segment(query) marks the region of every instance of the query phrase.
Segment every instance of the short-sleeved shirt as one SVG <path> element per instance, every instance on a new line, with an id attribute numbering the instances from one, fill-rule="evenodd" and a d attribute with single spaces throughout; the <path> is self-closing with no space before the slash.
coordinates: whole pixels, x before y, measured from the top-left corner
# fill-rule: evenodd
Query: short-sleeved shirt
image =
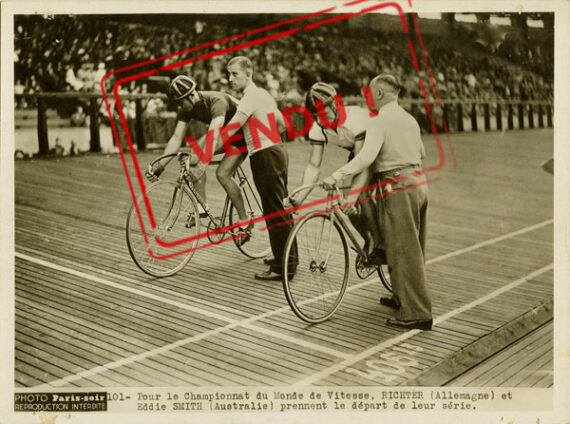
<path id="1" fill-rule="evenodd" d="M 357 106 L 345 106 L 346 116 L 346 120 L 342 125 L 336 128 L 322 128 L 315 122 L 311 128 L 308 137 L 311 144 L 324 144 L 329 143 L 353 152 L 356 141 L 364 140 L 367 126 L 370 120 L 369 111 Z"/>
<path id="2" fill-rule="evenodd" d="M 255 118 L 268 129 L 272 127 L 270 120 L 270 115 L 275 121 L 280 134 L 284 130 L 283 118 L 275 100 L 266 89 L 258 87 L 253 83 L 247 86 L 241 99 L 237 110 L 243 113 L 250 119 Z M 257 131 L 257 137 L 259 140 L 259 146 L 255 146 L 250 129 L 251 122 L 247 121 L 242 127 L 248 151 L 250 155 L 264 149 L 275 145 L 276 143 L 269 138 L 266 134 L 261 131 Z"/>
<path id="3" fill-rule="evenodd" d="M 383 172 L 409 165 L 421 165 L 422 160 L 425 156 L 425 149 L 422 141 L 420 128 L 415 118 L 402 108 L 396 100 L 383 106 L 377 116 L 371 118 L 368 127 L 363 148 L 355 158 L 332 174 L 333 179 L 338 180 L 361 171 L 366 167 L 372 165 L 373 172 Z"/>
<path id="4" fill-rule="evenodd" d="M 214 91 L 197 91 L 201 100 L 197 102 L 190 108 L 186 106 L 186 102 L 178 108 L 177 115 L 177 120 L 188 123 L 193 119 L 204 123 L 209 124 L 215 117 L 224 116 L 224 126 L 228 123 L 234 115 L 237 109 L 238 100 L 228 94 Z"/>

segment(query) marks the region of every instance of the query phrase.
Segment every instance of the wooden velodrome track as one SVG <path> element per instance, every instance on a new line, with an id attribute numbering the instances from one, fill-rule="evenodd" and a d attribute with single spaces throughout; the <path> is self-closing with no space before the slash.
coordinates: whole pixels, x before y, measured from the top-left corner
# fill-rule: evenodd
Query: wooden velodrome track
<path id="1" fill-rule="evenodd" d="M 431 185 L 427 261 L 428 282 L 432 294 L 435 323 L 433 331 L 398 331 L 384 325 L 391 312 L 377 302 L 385 291 L 375 277 L 362 282 L 352 269 L 349 290 L 339 311 L 332 319 L 320 325 L 306 325 L 289 310 L 280 282 L 260 282 L 253 279 L 253 273 L 264 268 L 260 260 L 247 260 L 230 242 L 198 251 L 187 266 L 175 276 L 157 280 L 141 272 L 130 259 L 125 242 L 125 220 L 131 199 L 118 155 L 92 155 L 70 158 L 15 162 L 15 309 L 15 387 L 23 388 L 127 386 L 346 385 L 473 385 L 552 386 L 553 208 L 553 178 L 539 167 L 553 152 L 553 130 L 518 131 L 451 135 L 457 166 L 456 170 L 444 136 L 446 166 L 430 175 L 443 177 Z M 289 188 L 299 186 L 310 145 L 294 142 L 287 147 L 290 153 Z M 324 176 L 347 160 L 345 151 L 328 148 Z M 222 194 L 210 166 L 208 186 L 210 204 L 221 204 Z M 434 137 L 426 134 L 427 168 L 439 161 Z M 146 153 L 137 156 L 145 166 L 156 154 Z"/>

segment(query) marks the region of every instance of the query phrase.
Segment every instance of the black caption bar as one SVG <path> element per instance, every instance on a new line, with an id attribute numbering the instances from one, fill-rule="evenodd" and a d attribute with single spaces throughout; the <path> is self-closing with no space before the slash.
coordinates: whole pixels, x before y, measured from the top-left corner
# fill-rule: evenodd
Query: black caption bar
<path id="1" fill-rule="evenodd" d="M 86 392 L 68 393 L 15 393 L 14 398 L 14 412 L 36 411 L 71 412 L 84 412 L 107 411 L 107 392 Z"/>

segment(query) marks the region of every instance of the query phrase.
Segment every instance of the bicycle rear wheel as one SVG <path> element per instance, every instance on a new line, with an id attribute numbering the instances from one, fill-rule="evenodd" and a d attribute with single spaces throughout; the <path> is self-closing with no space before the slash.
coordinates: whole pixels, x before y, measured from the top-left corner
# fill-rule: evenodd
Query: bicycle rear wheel
<path id="1" fill-rule="evenodd" d="M 387 264 L 383 264 L 385 265 L 379 266 L 377 268 L 377 272 L 380 280 L 384 287 L 390 292 L 392 292 L 392 286 L 389 272 L 389 268 Z"/>
<path id="2" fill-rule="evenodd" d="M 140 195 L 132 206 L 128 214 L 126 226 L 126 234 L 128 250 L 136 265 L 147 274 L 157 277 L 164 277 L 172 275 L 181 270 L 191 258 L 198 242 L 197 237 L 190 241 L 178 244 L 173 243 L 198 235 L 200 230 L 200 221 L 195 199 L 184 187 L 170 181 L 160 181 L 149 186 L 145 193 L 151 208 L 156 227 L 152 229 L 152 224 L 147 210 L 144 195 Z M 137 210 L 140 212 L 140 220 Z"/>
<path id="3" fill-rule="evenodd" d="M 267 256 L 271 251 L 268 231 L 265 229 L 266 225 L 264 220 L 260 220 L 255 223 L 249 240 L 240 246 L 240 238 L 234 239 L 237 248 L 245 255 L 254 259 L 263 258 Z M 242 185 L 242 194 L 248 219 L 254 219 L 263 217 L 263 212 L 260 199 L 258 194 L 251 186 L 247 180 Z M 231 202 L 229 210 L 229 221 L 230 225 L 241 221 L 234 205 Z M 239 231 L 237 228 L 231 231 L 235 233 Z M 244 223 L 244 227 L 248 225 Z"/>
<path id="4" fill-rule="evenodd" d="M 330 215 L 312 215 L 298 222 L 290 234 L 286 243 L 283 261 L 283 270 L 293 270 L 297 262 L 296 273 L 292 278 L 284 271 L 283 278 L 284 290 L 288 303 L 295 314 L 304 321 L 311 323 L 320 323 L 331 317 L 339 307 L 348 285 L 349 273 L 349 254 L 345 236 L 337 222 L 332 222 Z"/>

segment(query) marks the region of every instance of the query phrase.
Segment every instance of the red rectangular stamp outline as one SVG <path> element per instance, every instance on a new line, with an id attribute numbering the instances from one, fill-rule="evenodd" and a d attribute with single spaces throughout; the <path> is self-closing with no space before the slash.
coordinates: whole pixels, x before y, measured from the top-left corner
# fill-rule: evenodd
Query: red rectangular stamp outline
<path id="1" fill-rule="evenodd" d="M 301 31 L 308 31 L 322 25 L 326 25 L 382 9 L 393 8 L 398 13 L 404 33 L 410 34 L 410 29 L 407 24 L 402 6 L 397 2 L 385 2 L 363 8 L 353 12 L 349 12 L 292 28 L 278 33 L 258 38 L 201 55 L 197 54 L 190 58 L 166 65 L 161 65 L 165 60 L 200 51 L 216 45 L 223 46 L 231 41 L 243 39 L 283 26 L 300 22 L 334 12 L 342 7 L 350 7 L 369 2 L 374 0 L 357 0 L 322 10 L 215 41 L 109 72 L 101 79 L 101 88 L 115 139 L 119 139 L 105 85 L 106 80 L 113 75 L 116 79 L 112 89 L 113 96 L 125 135 L 136 178 L 145 203 L 145 211 L 140 210 L 124 152 L 120 142 L 116 142 L 145 242 L 149 247 L 148 254 L 157 259 L 165 259 L 214 245 L 209 243 L 181 251 L 177 250 L 170 254 L 158 256 L 152 252 L 141 214 L 146 212 L 153 231 L 156 226 L 151 206 L 145 193 L 145 180 L 141 171 L 123 110 L 119 90 L 120 86 L 135 80 L 147 77 L 162 71 L 174 69 L 195 62 L 238 51 L 244 48 L 268 42 L 291 35 Z M 431 127 L 439 153 L 439 163 L 421 172 L 428 173 L 442 169 L 445 163 L 445 153 L 431 109 L 428 91 L 421 78 L 418 83 L 425 102 L 426 113 L 431 122 Z M 434 96 L 437 106 L 442 107 L 440 101 L 416 18 L 413 13 L 411 0 L 407 0 L 408 13 L 410 13 L 423 59 L 423 66 L 427 72 L 430 83 L 430 88 Z M 241 224 L 237 223 L 229 226 L 172 242 L 166 243 L 157 238 L 155 242 L 164 247 L 173 247 L 180 246 L 210 235 L 229 231 Z M 315 207 L 336 199 L 338 195 L 324 198 L 279 212 L 257 218 L 255 222 L 265 220 L 283 214 L 287 214 L 303 209 Z M 422 68 L 417 58 L 412 40 L 407 42 L 414 70 L 418 73 Z M 457 164 L 452 145 L 447 124 L 444 117 L 442 123 L 445 133 L 449 150 L 456 168 Z M 155 68 L 122 78 L 117 77 L 122 73 L 141 67 L 156 64 Z M 387 184 L 383 182 L 360 189 L 359 191 L 369 190 Z M 363 199 L 359 199 L 356 203 L 371 200 L 387 193 L 383 193 Z M 232 235 L 223 239 L 222 243 L 240 236 Z M 441 177 L 426 180 L 427 184 L 440 180 Z M 291 222 L 301 218 L 294 218 Z"/>

